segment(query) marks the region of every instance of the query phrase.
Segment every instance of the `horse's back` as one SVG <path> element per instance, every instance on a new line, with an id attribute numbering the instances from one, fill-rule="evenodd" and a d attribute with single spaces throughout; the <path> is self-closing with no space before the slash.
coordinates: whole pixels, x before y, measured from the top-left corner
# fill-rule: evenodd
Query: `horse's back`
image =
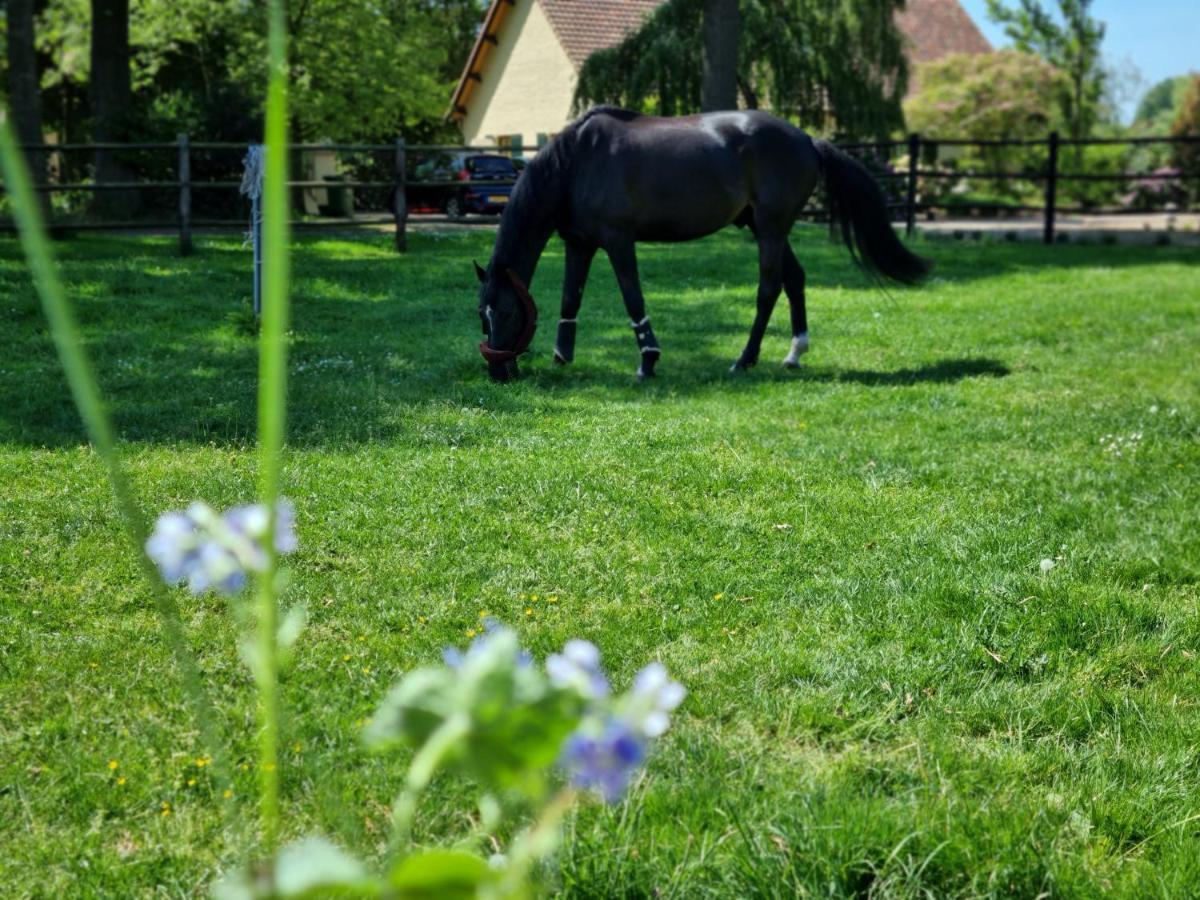
<path id="1" fill-rule="evenodd" d="M 800 210 L 815 185 L 817 167 L 811 139 L 801 129 L 761 111 L 735 111 L 670 118 L 645 115 L 602 107 L 583 116 L 573 125 L 576 161 L 572 192 L 577 208 L 582 215 L 634 230 L 639 240 L 686 240 L 715 231 L 738 218 L 748 206 L 775 206 L 784 215 Z"/>

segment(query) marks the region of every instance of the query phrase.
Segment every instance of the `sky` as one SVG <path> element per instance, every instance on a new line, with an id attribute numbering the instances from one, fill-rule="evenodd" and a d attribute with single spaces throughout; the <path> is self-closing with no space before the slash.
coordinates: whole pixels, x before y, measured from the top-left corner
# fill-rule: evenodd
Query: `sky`
<path id="1" fill-rule="evenodd" d="M 1124 119 L 1130 119 L 1141 95 L 1160 80 L 1192 71 L 1200 72 L 1200 0 L 1095 0 L 1091 14 L 1108 25 L 1103 47 L 1106 61 L 1122 70 L 1135 66 L 1143 81 L 1133 96 L 1122 98 Z M 1002 30 L 987 19 L 985 0 L 959 0 L 995 47 L 1002 47 L 1009 43 Z M 1058 4 L 1050 2 L 1046 5 L 1053 8 Z"/>

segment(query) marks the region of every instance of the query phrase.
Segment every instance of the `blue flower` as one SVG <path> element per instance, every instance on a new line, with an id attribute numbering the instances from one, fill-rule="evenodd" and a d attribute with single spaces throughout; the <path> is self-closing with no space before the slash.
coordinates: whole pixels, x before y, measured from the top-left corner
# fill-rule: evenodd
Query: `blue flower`
<path id="1" fill-rule="evenodd" d="M 679 706 L 686 696 L 686 690 L 680 683 L 670 680 L 666 668 L 659 662 L 652 662 L 637 673 L 624 710 L 626 718 L 647 738 L 658 737 L 668 729 L 670 722 L 669 713 Z"/>
<path id="2" fill-rule="evenodd" d="M 211 589 L 232 595 L 246 587 L 248 572 L 263 572 L 267 566 L 267 552 L 264 545 L 268 527 L 267 508 L 260 504 L 238 506 L 221 516 L 206 504 L 194 501 L 185 512 L 169 512 L 160 516 L 145 546 L 147 554 L 157 566 L 165 582 L 175 584 L 186 581 L 191 592 L 199 594 Z M 274 547 L 277 553 L 293 552 L 298 544 L 294 529 L 295 514 L 291 503 L 281 500 L 277 507 Z"/>
<path id="3" fill-rule="evenodd" d="M 573 784 L 581 788 L 599 790 L 607 802 L 612 803 L 620 799 L 646 756 L 645 741 L 641 734 L 621 719 L 613 717 L 606 720 L 598 733 L 582 729 L 571 735 L 564 745 L 560 763 Z"/>
<path id="4" fill-rule="evenodd" d="M 495 617 L 486 617 L 483 622 L 483 633 L 474 639 L 465 652 L 455 647 L 445 647 L 442 652 L 444 664 L 453 669 L 459 669 L 469 660 L 478 656 L 486 647 L 489 640 L 499 632 L 507 631 Z M 529 667 L 532 663 L 532 658 L 527 651 L 519 649 L 516 660 L 519 667 Z"/>
<path id="5" fill-rule="evenodd" d="M 546 661 L 546 671 L 553 685 L 560 688 L 573 688 L 586 698 L 594 700 L 603 698 L 608 696 L 610 688 L 608 680 L 600 666 L 600 653 L 595 645 L 585 640 L 573 639 L 566 643 L 561 654 L 551 654 Z"/>

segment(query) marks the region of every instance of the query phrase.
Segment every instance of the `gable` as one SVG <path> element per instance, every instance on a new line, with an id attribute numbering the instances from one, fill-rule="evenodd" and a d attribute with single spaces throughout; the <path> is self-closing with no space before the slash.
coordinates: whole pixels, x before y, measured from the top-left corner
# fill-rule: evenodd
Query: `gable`
<path id="1" fill-rule="evenodd" d="M 976 54 L 992 52 L 991 45 L 957 0 L 908 0 L 905 10 L 897 16 L 897 25 L 910 43 L 909 62 L 914 65 L 939 59 L 949 54 L 962 53 Z"/>
<path id="2" fill-rule="evenodd" d="M 638 28 L 649 14 L 666 0 L 519 0 L 537 5 L 576 73 L 592 53 L 615 45 Z M 897 25 L 910 44 L 909 62 L 915 64 L 932 61 L 952 53 L 988 53 L 993 48 L 957 0 L 908 0 L 905 11 L 897 15 Z M 479 35 L 469 57 L 453 97 L 449 117 L 460 119 L 467 114 L 471 99 L 483 78 L 483 71 L 498 46 L 498 35 L 517 4 L 518 0 L 491 0 Z M 520 28 L 508 30 L 508 40 L 522 40 Z"/>

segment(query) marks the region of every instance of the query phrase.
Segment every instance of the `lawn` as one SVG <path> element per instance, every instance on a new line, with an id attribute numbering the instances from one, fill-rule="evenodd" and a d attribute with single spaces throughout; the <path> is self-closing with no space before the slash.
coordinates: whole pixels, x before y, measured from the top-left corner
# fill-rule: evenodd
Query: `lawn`
<path id="1" fill-rule="evenodd" d="M 471 258 L 487 261 L 490 235 L 413 235 L 410 253 L 397 257 L 387 237 L 303 239 L 296 249 L 286 493 L 297 505 L 300 543 L 285 601 L 307 603 L 311 619 L 283 685 L 286 836 L 322 831 L 364 856 L 381 853 L 404 762 L 362 750 L 356 732 L 397 675 L 465 641 L 485 611 L 515 626 L 539 658 L 575 635 L 595 640 L 620 685 L 647 659 L 660 658 L 691 693 L 626 804 L 583 806 L 547 883 L 567 896 L 1188 896 L 1200 879 L 1200 257 L 1176 248 L 924 243 L 939 268 L 928 287 L 877 292 L 818 229 L 799 229 L 792 242 L 809 273 L 812 349 L 799 372 L 778 368 L 789 338 L 782 302 L 756 371 L 728 375 L 752 320 L 755 250 L 739 232 L 640 253 L 648 306 L 665 353 L 655 382 L 635 382 L 636 349 L 608 267 L 598 262 L 583 307 L 575 365 L 549 363 L 563 253 L 553 243 L 533 285 L 544 319 L 521 382 L 497 387 L 484 378 Z M 192 896 L 243 856 L 248 826 L 224 822 L 199 742 L 96 458 L 86 445 L 15 242 L 2 240 L 0 262 L 0 882 L 9 896 Z M 187 260 L 164 238 L 80 238 L 57 246 L 142 502 L 155 513 L 201 498 L 221 508 L 253 497 L 256 348 L 248 311 L 249 251 L 233 238 L 203 240 Z M 240 821 L 253 822 L 253 685 L 237 654 L 240 606 L 180 593 L 188 630 L 235 746 Z M 416 822 L 419 838 L 441 840 L 466 828 L 469 788 L 442 781 Z"/>

